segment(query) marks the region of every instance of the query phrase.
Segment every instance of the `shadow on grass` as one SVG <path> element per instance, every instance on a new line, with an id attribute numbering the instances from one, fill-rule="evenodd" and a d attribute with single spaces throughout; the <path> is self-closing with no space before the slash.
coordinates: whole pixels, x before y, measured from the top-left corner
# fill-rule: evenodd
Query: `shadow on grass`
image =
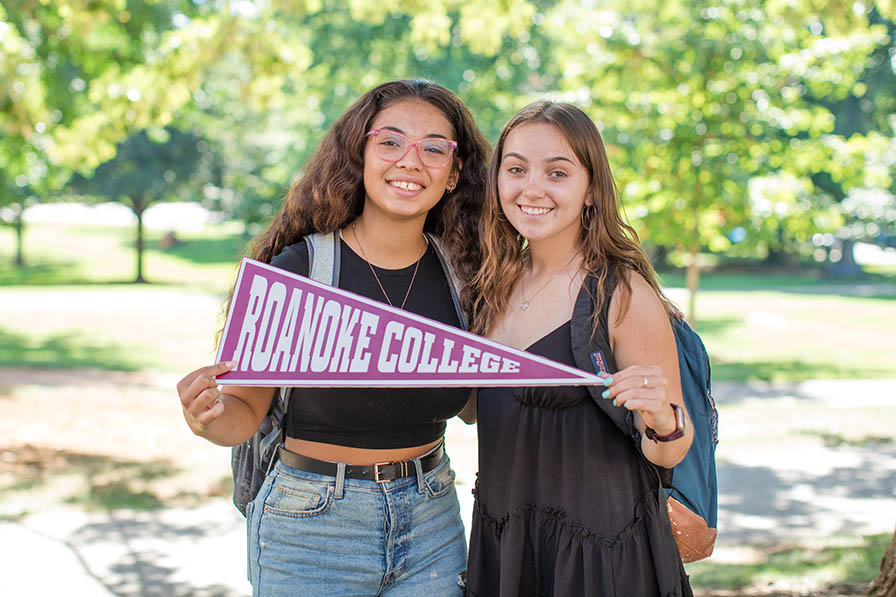
<path id="1" fill-rule="evenodd" d="M 148 250 L 196 264 L 230 264 L 237 263 L 248 242 L 246 238 L 240 235 L 215 238 L 188 238 L 172 246 L 164 248 L 158 240 L 149 244 Z"/>
<path id="2" fill-rule="evenodd" d="M 182 471 L 167 460 L 155 460 L 146 462 L 118 459 L 104 455 L 88 454 L 26 445 L 0 449 L 0 498 L 7 499 L 16 492 L 39 493 L 46 491 L 59 492 L 54 498 L 61 503 L 80 506 L 89 510 L 150 510 L 164 507 L 165 503 L 153 490 L 153 482 L 165 479 Z"/>
<path id="3" fill-rule="evenodd" d="M 141 351 L 115 344 L 102 344 L 86 339 L 77 332 L 68 332 L 52 335 L 38 340 L 0 328 L 0 366 L 8 366 L 63 369 L 81 367 L 90 367 L 107 370 L 120 371 L 138 371 L 150 364 L 147 359 L 138 357 Z"/>
<path id="4" fill-rule="evenodd" d="M 859 437 L 847 437 L 842 434 L 816 430 L 803 430 L 802 435 L 818 437 L 824 446 L 832 448 L 843 447 L 873 448 L 896 443 L 896 438 L 888 436 L 867 435 Z"/>
<path id="5" fill-rule="evenodd" d="M 787 361 L 721 362 L 714 358 L 711 363 L 713 381 L 784 381 L 797 382 L 818 379 L 844 379 L 887 378 L 893 375 L 892 368 L 878 368 L 867 366 L 849 366 L 833 362 L 808 362 L 800 360 Z"/>
<path id="6" fill-rule="evenodd" d="M 855 461 L 833 466 L 821 473 L 801 469 L 795 461 L 796 471 L 764 466 L 748 466 L 723 460 L 717 462 L 719 489 L 719 536 L 723 546 L 753 545 L 759 555 L 755 560 L 735 563 L 711 559 L 686 565 L 692 586 L 706 596 L 710 590 L 751 588 L 744 595 L 783 595 L 792 593 L 762 592 L 771 582 L 781 586 L 810 584 L 832 586 L 836 584 L 867 583 L 877 576 L 880 561 L 892 537 L 892 530 L 879 534 L 860 535 L 858 529 L 867 524 L 868 512 L 889 512 L 890 488 L 896 487 L 896 471 L 892 465 L 896 451 L 891 443 L 880 446 L 865 445 L 849 449 Z M 867 505 L 854 509 L 844 508 L 844 503 L 865 500 Z M 820 591 L 811 593 L 795 592 L 800 595 L 838 595 L 842 593 Z M 833 452 L 814 452 L 816 458 Z"/>
<path id="7" fill-rule="evenodd" d="M 702 319 L 693 327 L 695 331 L 702 335 L 722 335 L 732 328 L 740 327 L 744 326 L 745 317 L 726 317 L 722 318 Z"/>
<path id="8" fill-rule="evenodd" d="M 54 261 L 50 263 L 29 264 L 21 268 L 8 268 L 0 269 L 0 286 L 55 286 L 122 285 L 138 284 L 132 276 L 125 279 L 117 278 L 104 278 L 94 275 L 88 278 L 81 274 L 79 268 L 82 264 L 71 262 L 62 262 Z"/>
<path id="9" fill-rule="evenodd" d="M 185 563 L 176 558 L 207 556 L 196 551 L 195 544 L 202 541 L 217 541 L 223 533 L 235 531 L 245 523 L 235 517 L 219 520 L 220 516 L 201 513 L 198 520 L 188 508 L 192 494 L 172 496 L 166 504 L 152 489 L 154 481 L 165 482 L 165 478 L 181 472 L 166 460 L 142 462 L 30 446 L 0 447 L 0 503 L 45 504 L 48 493 L 58 502 L 73 504 L 98 514 L 85 518 L 85 524 L 70 530 L 64 527 L 45 533 L 27 523 L 27 511 L 4 516 L 7 526 L 15 525 L 40 542 L 28 544 L 24 548 L 52 546 L 54 555 L 61 547 L 68 550 L 72 564 L 61 573 L 95 580 L 107 590 L 102 593 L 122 597 L 239 597 L 245 594 L 231 585 L 184 577 Z M 28 477 L 29 485 L 15 487 L 6 481 L 10 478 Z M 181 512 L 169 516 L 166 506 L 178 506 Z M 27 570 L 44 571 L 48 568 L 38 562 Z M 9 499 L 16 490 L 25 493 L 14 500 Z M 208 566 L 215 566 L 215 561 L 208 559 Z M 49 566 L 51 575 L 57 567 Z M 41 587 L 39 578 L 34 583 Z"/>
<path id="10" fill-rule="evenodd" d="M 78 264 L 71 262 L 54 262 L 52 263 L 43 263 L 21 267 L 5 268 L 0 268 L 0 286 L 9 286 L 30 285 L 39 286 L 92 284 L 96 281 L 88 281 L 78 274 Z"/>
<path id="11" fill-rule="evenodd" d="M 762 561 L 750 564 L 734 564 L 709 561 L 690 563 L 687 568 L 692 586 L 696 589 L 740 589 L 752 586 L 760 586 L 778 580 L 789 578 L 799 581 L 815 577 L 825 583 L 867 583 L 877 576 L 881 559 L 892 538 L 892 534 L 877 534 L 864 536 L 845 545 L 828 545 L 813 548 L 803 546 L 780 549 L 771 552 Z"/>

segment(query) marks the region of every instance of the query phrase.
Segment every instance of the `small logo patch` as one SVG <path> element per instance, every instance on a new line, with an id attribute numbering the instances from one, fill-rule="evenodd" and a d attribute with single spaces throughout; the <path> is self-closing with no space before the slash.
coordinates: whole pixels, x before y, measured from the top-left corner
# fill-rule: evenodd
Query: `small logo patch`
<path id="1" fill-rule="evenodd" d="M 599 351 L 592 352 L 590 356 L 594 369 L 595 373 L 609 373 L 606 365 L 606 361 L 602 350 L 597 350 Z"/>

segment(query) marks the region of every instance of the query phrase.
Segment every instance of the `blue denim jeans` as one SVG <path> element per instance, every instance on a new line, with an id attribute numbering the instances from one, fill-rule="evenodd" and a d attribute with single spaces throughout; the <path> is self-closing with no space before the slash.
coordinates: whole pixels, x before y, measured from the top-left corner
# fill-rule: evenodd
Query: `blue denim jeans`
<path id="1" fill-rule="evenodd" d="M 455 474 L 446 455 L 438 466 L 428 473 L 381 484 L 368 480 L 343 479 L 307 472 L 277 463 L 247 511 L 249 575 L 254 597 L 380 595 L 389 597 L 461 595 L 458 577 L 466 567 L 466 543 L 454 483 Z"/>

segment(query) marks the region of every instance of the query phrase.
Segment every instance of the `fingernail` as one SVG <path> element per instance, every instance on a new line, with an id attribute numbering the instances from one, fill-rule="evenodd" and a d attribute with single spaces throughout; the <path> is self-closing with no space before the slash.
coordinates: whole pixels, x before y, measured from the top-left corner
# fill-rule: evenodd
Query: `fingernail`
<path id="1" fill-rule="evenodd" d="M 610 394 L 610 390 L 606 390 L 602 393 L 602 397 L 605 398 L 609 398 Z"/>
<path id="2" fill-rule="evenodd" d="M 234 361 L 227 361 L 223 364 L 229 368 L 231 369 L 235 368 L 237 363 Z"/>
<path id="3" fill-rule="evenodd" d="M 603 384 L 604 386 L 608 386 L 613 382 L 613 378 L 612 377 L 608 377 L 603 380 Z"/>
<path id="4" fill-rule="evenodd" d="M 613 406 L 617 406 L 617 400 L 615 397 L 612 402 Z"/>

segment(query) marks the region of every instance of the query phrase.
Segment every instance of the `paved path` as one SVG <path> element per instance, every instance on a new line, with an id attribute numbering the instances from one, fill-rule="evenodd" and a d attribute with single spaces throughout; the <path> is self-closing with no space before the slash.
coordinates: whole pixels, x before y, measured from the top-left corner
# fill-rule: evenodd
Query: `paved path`
<path id="1" fill-rule="evenodd" d="M 719 466 L 720 493 L 720 536 L 717 554 L 722 561 L 741 544 L 757 546 L 836 534 L 891 532 L 896 524 L 896 443 L 883 437 L 869 443 L 842 440 L 825 446 L 816 440 L 800 445 L 798 450 L 766 440 L 751 448 L 725 451 L 721 448 L 744 444 L 753 434 L 767 432 L 749 418 L 770 410 L 784 412 L 796 407 L 805 419 L 820 415 L 836 418 L 861 410 L 891 421 L 896 420 L 896 380 L 807 382 L 800 384 L 739 385 L 716 383 L 715 391 L 723 411 Z M 0 522 L 3 556 L 0 560 L 0 595 L 42 595 L 61 594 L 79 596 L 237 597 L 250 593 L 245 577 L 245 553 L 243 519 L 225 499 L 217 499 L 200 508 L 137 512 L 86 513 L 66 510 L 45 511 L 20 520 Z M 453 420 L 449 427 L 448 448 L 458 475 L 458 487 L 464 519 L 468 522 L 472 503 L 470 491 L 476 464 L 475 429 Z M 784 422 L 769 420 L 767 428 Z"/>

